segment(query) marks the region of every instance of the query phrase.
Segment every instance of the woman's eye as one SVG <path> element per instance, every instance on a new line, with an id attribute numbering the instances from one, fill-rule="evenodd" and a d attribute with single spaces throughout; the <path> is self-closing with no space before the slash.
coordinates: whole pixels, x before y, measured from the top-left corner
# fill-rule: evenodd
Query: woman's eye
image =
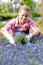
<path id="1" fill-rule="evenodd" d="M 27 17 L 28 17 L 28 15 L 24 16 Z"/>
<path id="2" fill-rule="evenodd" d="M 21 15 L 27 17 L 29 16 L 27 15 Z"/>

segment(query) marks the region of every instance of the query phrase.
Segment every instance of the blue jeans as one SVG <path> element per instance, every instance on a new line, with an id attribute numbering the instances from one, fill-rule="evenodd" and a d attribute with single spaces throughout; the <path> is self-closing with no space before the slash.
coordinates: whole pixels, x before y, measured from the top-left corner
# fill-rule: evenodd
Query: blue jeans
<path id="1" fill-rule="evenodd" d="M 27 31 L 29 34 L 28 30 L 24 31 L 20 31 L 17 29 L 16 29 L 14 34 L 12 35 L 14 36 L 22 34 L 27 35 Z"/>

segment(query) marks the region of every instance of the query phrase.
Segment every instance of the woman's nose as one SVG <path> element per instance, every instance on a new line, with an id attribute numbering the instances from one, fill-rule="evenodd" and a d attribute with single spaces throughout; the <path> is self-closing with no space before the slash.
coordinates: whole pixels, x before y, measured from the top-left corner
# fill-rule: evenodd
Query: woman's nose
<path id="1" fill-rule="evenodd" d="M 23 19 L 26 19 L 26 16 L 24 16 Z"/>

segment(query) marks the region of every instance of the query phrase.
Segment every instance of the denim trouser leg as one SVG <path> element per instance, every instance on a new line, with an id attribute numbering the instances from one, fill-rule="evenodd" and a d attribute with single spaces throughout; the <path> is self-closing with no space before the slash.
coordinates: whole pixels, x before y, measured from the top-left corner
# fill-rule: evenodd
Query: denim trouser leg
<path id="1" fill-rule="evenodd" d="M 14 36 L 18 36 L 22 34 L 26 35 L 24 32 L 20 31 L 14 31 L 16 32 L 12 35 Z"/>

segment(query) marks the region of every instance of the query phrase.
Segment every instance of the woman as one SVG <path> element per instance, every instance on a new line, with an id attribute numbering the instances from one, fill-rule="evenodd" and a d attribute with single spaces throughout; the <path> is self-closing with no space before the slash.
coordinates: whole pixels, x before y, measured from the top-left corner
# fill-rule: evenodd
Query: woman
<path id="1" fill-rule="evenodd" d="M 22 32 L 29 35 L 26 35 L 27 39 L 28 37 L 28 41 L 34 36 L 38 36 L 40 33 L 40 31 L 34 23 L 34 22 L 29 16 L 30 11 L 29 7 L 25 6 L 21 6 L 20 10 L 19 11 L 18 17 L 15 18 L 11 20 L 1 29 L 1 33 L 8 39 L 10 43 L 15 45 L 15 42 L 13 38 L 13 35 L 15 35 L 16 31 Z M 31 29 L 32 33 L 30 34 L 28 34 Z"/>

